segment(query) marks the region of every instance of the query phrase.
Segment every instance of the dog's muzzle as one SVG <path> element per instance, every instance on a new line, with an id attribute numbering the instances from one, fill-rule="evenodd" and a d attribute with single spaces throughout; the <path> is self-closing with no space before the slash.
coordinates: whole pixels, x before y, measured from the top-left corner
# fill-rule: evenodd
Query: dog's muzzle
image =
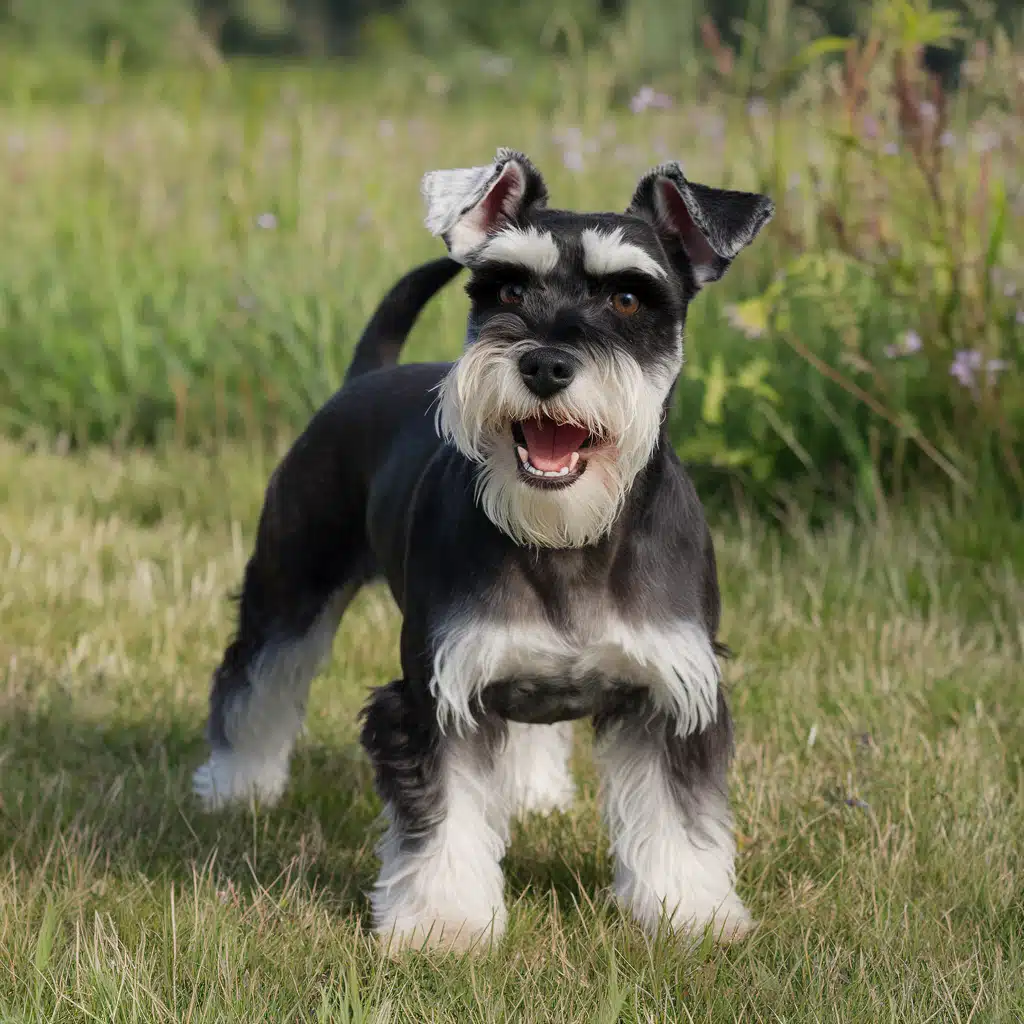
<path id="1" fill-rule="evenodd" d="M 577 425 L 560 421 L 550 416 L 540 414 L 533 418 L 513 422 L 511 426 L 512 438 L 516 446 L 519 473 L 525 482 L 535 486 L 550 488 L 564 487 L 576 480 L 586 468 L 586 462 L 581 453 L 593 443 L 589 431 Z M 544 401 L 562 392 L 572 383 L 579 366 L 576 357 L 559 348 L 548 346 L 530 349 L 519 358 L 518 367 L 523 383 L 532 394 Z"/>

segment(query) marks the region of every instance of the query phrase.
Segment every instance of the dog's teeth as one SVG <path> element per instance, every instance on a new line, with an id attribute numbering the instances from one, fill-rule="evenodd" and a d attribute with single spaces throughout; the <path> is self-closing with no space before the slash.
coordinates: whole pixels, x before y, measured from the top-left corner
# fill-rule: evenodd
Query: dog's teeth
<path id="1" fill-rule="evenodd" d="M 561 473 L 554 471 L 546 471 L 542 474 L 546 477 L 558 477 Z"/>
<path id="2" fill-rule="evenodd" d="M 580 460 L 580 455 L 578 451 L 576 451 L 571 454 L 570 461 L 567 471 L 570 472 L 575 472 L 577 466 Z"/>
<path id="3" fill-rule="evenodd" d="M 563 466 L 558 472 L 557 476 L 564 476 L 569 474 L 570 470 L 568 466 Z"/>
<path id="4" fill-rule="evenodd" d="M 521 462 L 525 466 L 529 467 L 529 454 L 526 448 L 517 445 L 516 450 Z"/>

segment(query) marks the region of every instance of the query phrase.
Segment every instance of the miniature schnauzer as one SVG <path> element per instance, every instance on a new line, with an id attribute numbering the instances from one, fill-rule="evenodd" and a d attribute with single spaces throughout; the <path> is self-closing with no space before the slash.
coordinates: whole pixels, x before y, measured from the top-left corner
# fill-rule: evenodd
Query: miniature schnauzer
<path id="1" fill-rule="evenodd" d="M 574 719 L 593 719 L 618 898 L 650 933 L 665 922 L 679 934 L 700 934 L 709 924 L 723 941 L 743 936 L 753 924 L 735 889 L 735 845 L 726 779 L 733 734 L 718 665 L 720 601 L 712 539 L 697 496 L 668 439 L 663 424 L 683 359 L 683 329 L 688 304 L 703 286 L 717 279 L 774 213 L 768 197 L 691 183 L 674 162 L 643 176 L 624 215 L 548 209 L 546 184 L 527 156 L 504 148 L 487 167 L 431 172 L 423 180 L 427 227 L 447 245 L 449 255 L 410 272 L 387 295 L 361 337 L 345 384 L 314 417 L 270 479 L 240 599 L 238 630 L 213 678 L 208 733 L 212 755 L 194 776 L 194 789 L 209 807 L 252 796 L 271 802 L 285 789 L 291 750 L 303 720 L 311 679 L 328 654 L 343 611 L 361 585 L 382 576 L 402 613 L 401 678 L 373 691 L 364 710 L 361 739 L 373 765 L 388 827 L 378 847 L 382 866 L 371 896 L 374 930 L 394 948 L 423 944 L 461 947 L 500 936 L 506 924 L 502 868 L 511 814 L 568 808 L 575 793 L 568 765 Z M 426 301 L 465 267 L 471 304 L 464 353 L 453 363 L 397 365 L 400 347 Z"/>

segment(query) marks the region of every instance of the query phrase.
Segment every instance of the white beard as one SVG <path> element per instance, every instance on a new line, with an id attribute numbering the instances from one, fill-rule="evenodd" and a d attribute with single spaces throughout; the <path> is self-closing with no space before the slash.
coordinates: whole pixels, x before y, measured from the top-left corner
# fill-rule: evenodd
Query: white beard
<path id="1" fill-rule="evenodd" d="M 616 351 L 597 357 L 588 355 L 568 388 L 545 401 L 540 400 L 523 385 L 518 365 L 519 358 L 537 344 L 478 341 L 471 345 L 442 381 L 436 420 L 439 434 L 479 466 L 475 497 L 490 521 L 519 544 L 553 548 L 576 548 L 595 543 L 612 528 L 636 477 L 649 460 L 657 445 L 666 398 L 682 362 L 681 333 L 678 350 L 672 361 L 645 371 L 631 355 Z M 532 487 L 520 477 L 510 424 L 542 415 L 587 429 L 600 440 L 593 449 L 580 450 L 587 467 L 575 482 L 561 489 Z"/>

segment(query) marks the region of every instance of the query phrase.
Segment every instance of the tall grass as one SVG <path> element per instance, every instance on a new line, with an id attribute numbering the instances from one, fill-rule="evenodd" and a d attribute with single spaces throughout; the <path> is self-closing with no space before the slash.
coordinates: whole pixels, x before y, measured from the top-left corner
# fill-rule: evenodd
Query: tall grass
<path id="1" fill-rule="evenodd" d="M 777 221 L 691 309 L 687 362 L 670 426 L 681 453 L 709 475 L 766 497 L 850 494 L 875 505 L 925 481 L 969 497 L 983 490 L 1017 500 L 1024 492 L 1018 441 L 1024 434 L 1024 255 L 1020 241 L 1024 207 L 1024 56 L 1003 33 L 973 41 L 961 91 L 949 96 L 917 66 L 920 45 L 956 34 L 956 24 L 902 0 L 892 0 L 860 42 L 789 38 L 784 17 L 735 53 L 705 23 L 699 44 L 713 72 L 695 79 L 689 64 L 630 94 L 636 51 L 628 37 L 536 67 L 411 60 L 400 69 L 268 70 L 233 65 L 202 73 L 129 76 L 111 68 L 84 84 L 34 75 L 24 60 L 7 73 L 0 130 L 0 429 L 15 436 L 87 444 L 290 437 L 339 382 L 356 335 L 386 288 L 404 269 L 440 251 L 422 226 L 417 181 L 426 169 L 483 162 L 503 143 L 529 151 L 549 179 L 554 203 L 581 208 L 623 208 L 639 175 L 661 159 L 680 158 L 691 177 L 713 184 L 767 190 L 779 203 Z M 405 358 L 455 357 L 461 344 L 465 302 L 455 287 L 429 308 Z"/>

